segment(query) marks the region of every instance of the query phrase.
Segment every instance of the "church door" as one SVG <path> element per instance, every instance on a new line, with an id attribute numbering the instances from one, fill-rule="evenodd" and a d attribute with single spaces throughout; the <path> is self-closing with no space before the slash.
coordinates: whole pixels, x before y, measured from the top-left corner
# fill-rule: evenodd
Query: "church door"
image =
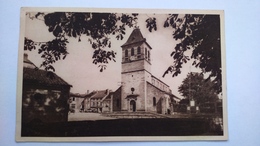
<path id="1" fill-rule="evenodd" d="M 130 103 L 130 111 L 135 112 L 136 110 L 136 102 L 133 100 L 131 100 Z"/>
<path id="2" fill-rule="evenodd" d="M 157 113 L 162 114 L 163 112 L 163 105 L 162 107 L 163 100 L 164 99 L 160 98 L 156 106 L 157 110 Z"/>

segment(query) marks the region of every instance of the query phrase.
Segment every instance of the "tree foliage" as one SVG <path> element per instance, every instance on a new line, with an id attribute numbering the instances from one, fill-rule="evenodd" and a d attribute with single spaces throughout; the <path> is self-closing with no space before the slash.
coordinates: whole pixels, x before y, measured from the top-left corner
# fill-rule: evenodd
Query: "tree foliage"
<path id="1" fill-rule="evenodd" d="M 125 30 L 127 26 L 132 28 L 137 18 L 138 14 L 127 14 L 105 13 L 85 13 L 63 12 L 57 12 L 45 14 L 45 13 L 40 12 L 29 18 L 34 19 L 38 19 L 42 17 L 46 26 L 48 27 L 48 31 L 52 33 L 55 38 L 47 42 L 36 42 L 29 38 L 25 38 L 24 46 L 24 50 L 34 50 L 38 48 L 38 52 L 44 60 L 41 65 L 47 70 L 55 70 L 52 64 L 61 59 L 65 59 L 68 54 L 67 47 L 68 42 L 69 44 L 68 37 L 77 38 L 80 43 L 82 36 L 87 36 L 89 37 L 88 41 L 91 45 L 94 51 L 92 58 L 94 64 L 99 64 L 100 70 L 101 72 L 106 68 L 106 64 L 111 60 L 115 61 L 116 52 L 106 50 L 106 48 L 111 48 L 111 44 L 110 37 L 113 36 L 118 40 L 122 40 L 125 34 Z"/>
<path id="2" fill-rule="evenodd" d="M 173 28 L 173 38 L 179 42 L 175 47 L 173 52 L 170 54 L 173 59 L 173 63 L 165 72 L 163 76 L 171 72 L 173 77 L 179 75 L 181 71 L 182 66 L 190 60 L 193 61 L 192 64 L 193 66 L 201 68 L 204 73 L 209 72 L 207 73 L 211 73 L 207 79 L 213 78 L 214 87 L 218 92 L 222 92 L 222 82 L 221 75 L 222 77 L 221 63 L 220 28 L 220 19 L 219 15 L 195 15 L 187 14 L 183 16 L 178 15 L 174 14 L 170 14 L 164 24 L 164 27 L 169 27 Z M 190 55 L 186 54 L 189 50 L 193 53 Z"/>
<path id="3" fill-rule="evenodd" d="M 218 100 L 217 92 L 214 87 L 214 83 L 210 80 L 208 80 L 204 79 L 204 77 L 202 73 L 189 73 L 182 83 L 179 87 L 178 90 L 181 94 L 183 96 L 187 99 L 189 100 L 193 99 L 199 104 L 207 102 L 211 102 L 216 100 L 217 98 Z"/>
<path id="4" fill-rule="evenodd" d="M 68 37 L 76 38 L 80 42 L 82 36 L 87 36 L 89 37 L 88 41 L 94 50 L 92 58 L 94 64 L 96 64 L 100 67 L 100 71 L 102 71 L 106 68 L 106 64 L 111 60 L 115 61 L 116 52 L 107 50 L 106 48 L 112 48 L 110 38 L 114 36 L 117 40 L 121 40 L 124 38 L 126 27 L 133 27 L 137 22 L 138 18 L 138 14 L 127 14 L 105 13 L 85 13 L 63 12 L 55 12 L 46 14 L 40 12 L 29 18 L 33 19 L 42 17 L 46 26 L 47 26 L 49 31 L 56 38 L 47 42 L 36 42 L 29 38 L 25 38 L 24 50 L 34 50 L 38 48 L 38 52 L 44 60 L 41 65 L 47 70 L 55 70 L 52 64 L 61 59 L 65 59 L 68 54 L 67 47 L 68 41 Z M 170 74 L 174 77 L 179 75 L 184 64 L 191 60 L 193 66 L 201 68 L 204 73 L 209 73 L 207 80 L 213 79 L 214 87 L 219 94 L 222 90 L 221 50 L 220 47 L 220 19 L 219 15 L 202 15 L 184 14 L 180 15 L 176 14 L 169 14 L 163 25 L 165 28 L 170 27 L 173 31 L 172 37 L 178 42 L 170 55 L 173 59 L 172 65 L 168 67 L 163 75 Z M 157 31 L 157 19 L 154 17 L 150 17 L 146 19 L 146 27 L 150 32 Z M 193 53 L 188 54 L 189 50 Z"/>

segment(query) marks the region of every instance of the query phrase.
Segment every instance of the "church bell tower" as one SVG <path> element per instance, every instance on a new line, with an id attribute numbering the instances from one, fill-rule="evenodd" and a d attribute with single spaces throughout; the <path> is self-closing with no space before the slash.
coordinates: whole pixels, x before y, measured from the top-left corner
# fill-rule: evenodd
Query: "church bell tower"
<path id="1" fill-rule="evenodd" d="M 122 64 L 121 79 L 122 83 L 121 102 L 121 110 L 124 111 L 132 112 L 139 111 L 146 111 L 147 84 L 146 82 L 151 80 L 151 49 L 152 49 L 143 36 L 139 28 L 135 28 L 130 35 L 126 42 L 121 46 L 122 48 Z"/>

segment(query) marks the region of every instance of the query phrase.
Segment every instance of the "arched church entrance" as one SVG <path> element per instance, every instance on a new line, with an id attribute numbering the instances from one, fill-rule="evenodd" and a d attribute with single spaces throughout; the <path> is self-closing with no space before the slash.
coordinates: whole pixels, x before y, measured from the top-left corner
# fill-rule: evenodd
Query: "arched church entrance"
<path id="1" fill-rule="evenodd" d="M 157 111 L 157 113 L 162 114 L 163 114 L 163 98 L 161 97 L 157 103 L 156 107 Z"/>
<path id="2" fill-rule="evenodd" d="M 135 112 L 136 110 L 136 102 L 133 100 L 131 100 L 130 103 L 130 110 L 131 112 Z"/>

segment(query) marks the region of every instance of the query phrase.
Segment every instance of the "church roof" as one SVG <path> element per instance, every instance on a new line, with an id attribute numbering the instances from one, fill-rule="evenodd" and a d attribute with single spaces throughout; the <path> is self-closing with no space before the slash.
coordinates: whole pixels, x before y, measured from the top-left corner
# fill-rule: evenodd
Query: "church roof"
<path id="1" fill-rule="evenodd" d="M 177 99 L 181 99 L 170 92 L 163 91 L 163 90 L 157 87 L 151 83 L 147 81 L 147 85 L 148 84 L 157 89 L 161 91 L 161 92 L 165 92 L 164 93 L 169 95 L 171 97 Z"/>
<path id="2" fill-rule="evenodd" d="M 156 79 L 157 80 L 162 83 L 168 87 L 170 86 L 168 85 L 155 76 L 151 74 L 152 78 Z"/>
<path id="3" fill-rule="evenodd" d="M 139 28 L 135 28 L 131 34 L 130 35 L 128 39 L 125 44 L 122 45 L 122 47 L 133 44 L 143 42 L 147 41 L 146 40 L 143 36 Z"/>

